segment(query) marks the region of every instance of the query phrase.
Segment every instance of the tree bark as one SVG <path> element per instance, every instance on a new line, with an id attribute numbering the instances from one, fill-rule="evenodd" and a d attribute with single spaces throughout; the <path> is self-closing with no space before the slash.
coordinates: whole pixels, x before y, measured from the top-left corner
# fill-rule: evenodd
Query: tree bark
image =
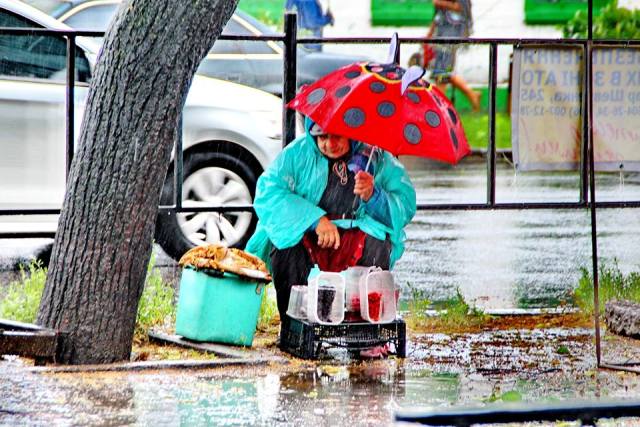
<path id="1" fill-rule="evenodd" d="M 123 3 L 109 30 L 91 83 L 77 151 L 73 162 L 38 316 L 38 323 L 67 333 L 58 359 L 62 364 L 107 363 L 129 359 L 138 303 L 144 284 L 161 190 L 177 134 L 179 117 L 185 102 L 189 86 L 197 67 L 217 38 L 236 7 L 237 0 L 131 0 Z"/>

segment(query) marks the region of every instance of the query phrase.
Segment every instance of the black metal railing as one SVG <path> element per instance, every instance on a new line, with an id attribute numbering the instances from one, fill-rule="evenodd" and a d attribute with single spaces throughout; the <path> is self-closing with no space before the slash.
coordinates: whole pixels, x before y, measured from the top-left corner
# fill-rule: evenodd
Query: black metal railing
<path id="1" fill-rule="evenodd" d="M 640 416 L 640 402 L 624 400 L 612 400 L 600 402 L 576 402 L 533 403 L 521 404 L 498 405 L 476 408 L 461 408 L 426 410 L 405 410 L 397 412 L 395 416 L 395 421 L 438 426 L 451 426 L 464 427 L 481 424 L 523 423 L 537 421 L 548 421 L 552 422 L 565 421 L 580 421 L 582 425 L 596 425 L 598 420 L 610 418 L 636 417 Z"/>
<path id="2" fill-rule="evenodd" d="M 485 203 L 466 203 L 418 204 L 418 210 L 495 210 L 558 209 L 584 209 L 593 206 L 597 208 L 640 208 L 640 200 L 603 201 L 591 203 L 596 198 L 587 196 L 590 179 L 589 151 L 592 117 L 591 99 L 592 85 L 590 73 L 592 58 L 590 54 L 594 46 L 640 46 L 640 40 L 541 39 L 537 38 L 475 38 L 471 39 L 428 39 L 431 44 L 489 45 L 488 108 L 487 186 Z M 580 171 L 580 192 L 577 202 L 496 202 L 496 126 L 497 51 L 499 45 L 508 46 L 583 46 L 585 69 L 583 81 L 582 137 Z M 296 94 L 296 50 L 298 44 L 316 43 L 333 44 L 388 44 L 389 38 L 369 37 L 297 38 L 295 14 L 285 14 L 285 31 L 283 35 L 263 36 L 220 36 L 220 40 L 276 41 L 284 43 L 283 116 L 283 146 L 295 138 L 295 111 L 284 107 Z M 0 35 L 30 35 L 34 34 L 67 37 L 66 122 L 66 166 L 68 175 L 74 151 L 74 102 L 75 74 L 68 70 L 75 70 L 76 37 L 100 37 L 105 33 L 93 31 L 72 31 L 0 27 Z M 183 173 L 182 142 L 179 137 L 174 150 L 174 197 L 171 205 L 160 206 L 161 211 L 184 212 L 219 212 L 248 211 L 253 209 L 252 205 L 242 205 L 183 207 L 180 198 Z M 31 209 L 0 209 L 0 216 L 20 215 L 60 214 L 60 209 Z M 34 233 L 0 233 L 0 238 L 33 237 Z M 400 43 L 425 43 L 426 38 L 400 38 Z M 53 233 L 43 233 L 48 237 L 53 237 Z"/>

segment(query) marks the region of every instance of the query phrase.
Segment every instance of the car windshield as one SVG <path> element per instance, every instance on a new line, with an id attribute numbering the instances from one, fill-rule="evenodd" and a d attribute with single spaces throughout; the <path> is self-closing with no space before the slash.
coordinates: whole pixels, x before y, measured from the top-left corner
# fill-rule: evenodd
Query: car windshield
<path id="1" fill-rule="evenodd" d="M 70 15 L 66 14 L 73 9 L 66 7 L 60 8 L 52 12 L 52 16 L 63 20 L 63 22 L 73 28 L 97 31 L 106 31 L 117 10 L 119 4 L 97 4 L 86 7 L 78 6 L 75 12 Z M 278 35 L 278 33 L 262 22 L 240 10 L 236 10 L 235 15 L 246 21 L 263 35 Z M 239 34 L 234 28 L 227 25 L 222 33 L 226 35 L 246 35 L 250 34 L 246 30 Z"/>
<path id="2" fill-rule="evenodd" d="M 53 16 L 63 20 L 63 22 L 73 28 L 80 29 L 100 31 L 106 31 L 117 10 L 119 4 L 98 4 L 82 3 L 76 7 L 77 12 L 67 13 L 74 9 L 65 8 L 57 10 L 53 12 Z M 280 35 L 267 25 L 248 14 L 240 10 L 236 10 L 235 15 L 235 19 L 230 19 L 221 34 L 228 35 Z M 212 53 L 236 53 L 241 51 L 236 47 L 232 41 L 227 41 L 219 40 L 212 50 Z M 274 53 L 274 50 L 264 42 L 252 42 L 248 44 L 250 53 Z M 272 42 L 277 44 L 282 49 L 282 42 Z M 81 6 L 87 4 L 91 5 L 87 7 Z M 253 29 L 247 28 L 247 24 Z"/>
<path id="3" fill-rule="evenodd" d="M 118 5 L 116 4 L 107 4 L 105 5 L 97 5 L 80 11 L 70 16 L 64 20 L 64 23 L 76 29 L 83 29 L 99 31 L 106 31 L 117 9 Z"/>

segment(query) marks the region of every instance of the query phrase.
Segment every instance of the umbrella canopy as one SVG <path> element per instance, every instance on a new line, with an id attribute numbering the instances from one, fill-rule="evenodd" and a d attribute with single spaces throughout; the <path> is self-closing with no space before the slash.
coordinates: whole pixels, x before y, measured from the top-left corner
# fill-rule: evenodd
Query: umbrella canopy
<path id="1" fill-rule="evenodd" d="M 438 160 L 454 164 L 470 152 L 469 146 L 457 112 L 449 100 L 436 87 L 420 77 L 425 73 L 420 67 L 412 67 L 406 70 L 395 63 L 383 64 L 369 62 L 351 64 L 335 71 L 302 89 L 288 106 L 311 118 L 326 132 L 341 135 L 379 147 L 396 155 L 414 155 Z"/>

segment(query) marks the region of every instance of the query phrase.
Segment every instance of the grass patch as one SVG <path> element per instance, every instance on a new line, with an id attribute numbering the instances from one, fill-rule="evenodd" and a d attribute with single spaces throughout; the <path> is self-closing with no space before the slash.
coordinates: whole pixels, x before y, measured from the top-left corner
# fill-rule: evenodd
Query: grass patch
<path id="1" fill-rule="evenodd" d="M 139 302 L 135 330 L 135 339 L 145 341 L 148 339 L 148 332 L 150 328 L 156 327 L 171 328 L 175 322 L 176 307 L 175 302 L 175 292 L 172 284 L 164 281 L 159 271 L 155 268 L 156 256 L 153 252 L 147 268 L 147 275 L 142 295 Z"/>
<path id="2" fill-rule="evenodd" d="M 459 327 L 468 327 L 478 325 L 484 323 L 490 316 L 486 315 L 483 311 L 474 306 L 470 306 L 464 299 L 458 288 L 456 291 L 456 296 L 451 299 L 446 301 L 439 307 L 436 304 L 436 309 L 441 309 L 443 313 L 439 316 L 442 327 L 449 330 Z"/>
<path id="3" fill-rule="evenodd" d="M 599 269 L 599 310 L 602 315 L 604 312 L 605 303 L 610 300 L 615 299 L 623 300 L 640 303 L 640 273 L 636 272 L 632 272 L 626 275 L 620 271 L 617 260 L 614 260 L 613 265 L 602 264 Z M 576 304 L 585 314 L 590 316 L 594 314 L 593 288 L 593 278 L 588 269 L 581 267 L 581 277 L 577 288 L 574 293 L 574 299 Z"/>
<path id="4" fill-rule="evenodd" d="M 489 322 L 492 317 L 486 314 L 481 310 L 475 307 L 470 306 L 464 299 L 459 290 L 456 290 L 456 295 L 452 298 L 448 300 L 434 304 L 424 297 L 423 293 L 409 285 L 411 294 L 411 298 L 408 303 L 409 314 L 405 316 L 405 321 L 410 329 L 417 332 L 424 332 L 435 331 L 447 333 L 479 328 Z M 437 316 L 427 315 L 424 311 L 430 309 L 440 310 Z"/>
<path id="5" fill-rule="evenodd" d="M 173 325 L 175 318 L 174 290 L 172 284 L 164 282 L 159 272 L 155 267 L 155 254 L 152 254 L 148 267 L 144 290 L 139 303 L 135 331 L 135 340 L 140 341 L 146 341 L 148 330 L 152 327 Z M 29 323 L 35 322 L 47 275 L 47 269 L 39 260 L 29 262 L 26 267 L 21 264 L 19 279 L 9 284 L 7 293 L 0 303 L 0 318 Z"/>
<path id="6" fill-rule="evenodd" d="M 430 320 L 430 316 L 426 315 L 426 311 L 432 309 L 432 304 L 430 300 L 424 296 L 423 292 L 408 282 L 407 286 L 409 290 L 410 297 L 407 303 L 408 314 L 404 317 L 407 325 L 410 329 L 419 329 L 421 325 Z"/>
<path id="7" fill-rule="evenodd" d="M 284 0 L 262 0 L 258 2 L 251 0 L 240 0 L 237 8 L 251 15 L 258 20 L 276 28 L 281 32 L 283 25 L 284 7 L 285 3 Z"/>
<path id="8" fill-rule="evenodd" d="M 257 331 L 278 334 L 279 328 L 280 320 L 276 301 L 268 296 L 267 289 L 263 292 L 257 327 Z M 271 284 L 267 286 L 272 286 Z"/>
<path id="9" fill-rule="evenodd" d="M 491 395 L 485 399 L 482 400 L 487 403 L 502 402 L 510 403 L 517 402 L 522 402 L 522 394 L 516 390 L 512 390 L 501 393 L 497 390 L 493 390 Z"/>
<path id="10" fill-rule="evenodd" d="M 41 261 L 35 260 L 29 263 L 26 267 L 21 264 L 19 268 L 19 279 L 9 283 L 7 295 L 0 302 L 0 318 L 8 319 L 28 323 L 34 323 L 37 317 L 37 313 L 44 288 L 47 272 L 47 268 L 43 266 Z"/>
<path id="11" fill-rule="evenodd" d="M 486 150 L 488 146 L 488 130 L 489 116 L 485 113 L 461 113 L 460 116 L 468 141 L 472 149 L 481 149 Z M 508 113 L 496 113 L 496 149 L 511 149 L 511 121 Z"/>

